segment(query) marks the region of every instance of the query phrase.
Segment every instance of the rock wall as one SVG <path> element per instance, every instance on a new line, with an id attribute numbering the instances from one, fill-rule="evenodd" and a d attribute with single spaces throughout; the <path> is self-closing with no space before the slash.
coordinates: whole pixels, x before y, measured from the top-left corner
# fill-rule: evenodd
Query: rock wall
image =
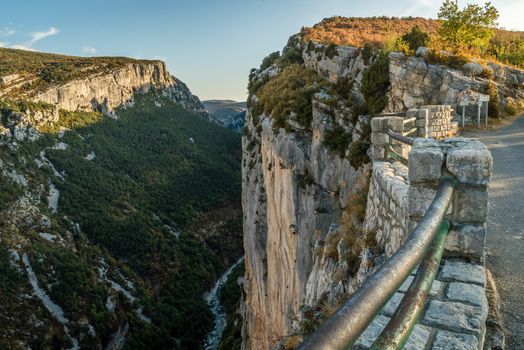
<path id="1" fill-rule="evenodd" d="M 466 69 L 454 68 L 440 64 L 428 64 L 423 57 L 408 57 L 401 53 L 394 52 L 389 55 L 390 65 L 390 78 L 391 86 L 387 111 L 401 111 L 413 108 L 418 108 L 423 105 L 449 105 L 457 111 L 458 97 L 462 91 L 468 90 L 485 93 L 488 80 L 480 71 L 474 74 Z M 524 107 L 524 71 L 510 67 L 489 63 L 490 72 L 485 75 L 491 75 L 498 89 L 502 105 L 509 103 L 517 106 Z"/>
<path id="2" fill-rule="evenodd" d="M 368 262 L 357 260 L 357 266 L 349 266 L 343 263 L 343 247 L 336 247 L 338 241 L 333 241 L 335 251 L 340 248 L 340 259 L 329 259 L 324 256 L 325 244 L 329 232 L 333 233 L 341 225 L 352 195 L 366 187 L 369 170 L 369 165 L 355 169 L 346 158 L 342 158 L 328 150 L 322 142 L 325 133 L 337 123 L 348 129 L 356 141 L 359 137 L 363 119 L 355 127 L 348 125 L 343 114 L 338 114 L 316 99 L 313 105 L 312 131 L 295 128 L 291 133 L 273 129 L 271 118 L 262 115 L 258 125 L 254 125 L 254 119 L 248 111 L 246 122 L 247 133 L 243 138 L 243 185 L 242 198 L 244 214 L 244 244 L 246 255 L 246 297 L 243 332 L 245 349 L 268 349 L 293 332 L 294 327 L 298 327 L 296 317 L 303 304 L 316 303 L 322 296 L 330 294 L 334 296 L 352 292 L 367 269 Z M 353 275 L 337 280 L 333 275 L 351 268 L 357 272 Z"/>
<path id="3" fill-rule="evenodd" d="M 66 83 L 49 89 L 35 96 L 31 100 L 52 104 L 58 108 L 70 111 L 85 110 L 101 110 L 105 112 L 110 112 L 114 109 L 132 101 L 134 93 L 146 93 L 152 88 L 161 89 L 167 95 L 191 110 L 201 111 L 205 109 L 196 96 L 192 95 L 185 84 L 170 75 L 162 61 L 151 61 L 151 63 L 131 63 L 108 74 L 95 73 L 91 76 L 83 79 L 73 80 Z"/>
<path id="4" fill-rule="evenodd" d="M 398 162 L 389 162 L 375 161 L 373 164 L 373 169 L 368 196 L 365 223 L 365 230 L 373 234 L 376 238 L 377 242 L 385 252 L 387 256 L 391 256 L 400 246 L 407 234 L 409 229 L 408 194 L 409 185 L 408 178 L 408 170 L 406 166 Z"/>

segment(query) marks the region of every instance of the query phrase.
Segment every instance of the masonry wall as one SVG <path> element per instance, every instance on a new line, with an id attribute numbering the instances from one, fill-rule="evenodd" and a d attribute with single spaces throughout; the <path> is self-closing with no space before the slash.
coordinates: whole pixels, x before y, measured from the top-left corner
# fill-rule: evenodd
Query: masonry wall
<path id="1" fill-rule="evenodd" d="M 447 105 L 432 105 L 430 106 L 422 106 L 418 109 L 410 109 L 407 113 L 407 118 L 416 117 L 417 119 L 414 125 L 418 128 L 417 136 L 425 138 L 444 139 L 452 136 L 456 134 L 458 130 L 458 123 L 452 121 L 453 113 L 451 106 Z"/>
<path id="2" fill-rule="evenodd" d="M 371 179 L 366 212 L 365 227 L 366 232 L 374 232 L 377 244 L 385 251 L 387 256 L 391 256 L 400 246 L 407 234 L 409 221 L 408 203 L 407 198 L 409 186 L 408 179 L 408 170 L 406 166 L 398 162 L 392 163 L 377 161 L 373 163 L 373 171 Z"/>

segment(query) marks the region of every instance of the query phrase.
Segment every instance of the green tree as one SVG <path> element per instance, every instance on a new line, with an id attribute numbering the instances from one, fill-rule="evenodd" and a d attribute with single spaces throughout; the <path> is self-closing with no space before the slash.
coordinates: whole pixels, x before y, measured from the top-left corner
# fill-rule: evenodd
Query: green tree
<path id="1" fill-rule="evenodd" d="M 485 3 L 483 7 L 475 4 L 468 4 L 464 9 L 460 10 L 457 1 L 449 0 L 445 0 L 438 13 L 438 18 L 444 21 L 438 32 L 440 36 L 445 42 L 449 44 L 451 49 L 456 52 L 463 49 L 475 50 L 483 52 L 487 49 L 490 40 L 493 35 L 496 22 L 499 16 L 498 10 L 489 2 Z"/>
<path id="2" fill-rule="evenodd" d="M 402 37 L 403 41 L 408 44 L 410 50 L 415 51 L 420 47 L 425 46 L 427 46 L 429 41 L 429 35 L 418 27 L 418 25 L 415 25 L 411 30 L 410 32 L 405 33 Z"/>

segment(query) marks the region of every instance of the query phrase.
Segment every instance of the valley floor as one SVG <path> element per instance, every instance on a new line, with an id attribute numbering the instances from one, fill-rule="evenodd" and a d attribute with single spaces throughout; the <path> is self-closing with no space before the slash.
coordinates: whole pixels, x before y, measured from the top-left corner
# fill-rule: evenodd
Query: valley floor
<path id="1" fill-rule="evenodd" d="M 511 124 L 502 128 L 482 133 L 467 133 L 466 137 L 476 137 L 488 145 L 494 159 L 494 170 L 490 187 L 487 246 L 487 266 L 492 272 L 497 282 L 500 294 L 503 317 L 507 330 L 506 349 L 524 349 L 524 296 L 522 289 L 524 285 L 524 153 L 524 114 Z"/>

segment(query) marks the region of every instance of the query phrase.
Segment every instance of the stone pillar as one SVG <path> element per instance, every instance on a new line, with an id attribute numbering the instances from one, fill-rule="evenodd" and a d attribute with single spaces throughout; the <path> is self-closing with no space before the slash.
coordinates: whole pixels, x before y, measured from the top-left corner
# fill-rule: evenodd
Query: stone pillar
<path id="1" fill-rule="evenodd" d="M 437 142 L 431 139 L 417 138 L 415 141 L 408 159 L 408 173 L 410 185 L 408 193 L 408 203 L 410 222 L 410 230 L 414 229 L 421 220 L 434 197 L 441 177 L 444 163 L 444 154 L 441 148 Z"/>
<path id="2" fill-rule="evenodd" d="M 424 138 L 428 138 L 429 136 L 429 127 L 428 123 L 429 117 L 429 110 L 427 109 L 419 109 L 418 112 L 417 117 L 416 126 L 419 130 L 418 131 L 418 136 Z"/>
<path id="3" fill-rule="evenodd" d="M 447 170 L 459 180 L 459 184 L 454 194 L 453 203 L 453 211 L 451 217 L 451 229 L 446 244 L 447 255 L 465 258 L 478 262 L 484 262 L 484 250 L 486 230 L 486 220 L 488 212 L 488 188 L 493 166 L 493 159 L 486 146 L 477 140 L 456 138 L 446 140 L 441 144 L 447 149 L 446 164 Z"/>
<path id="4" fill-rule="evenodd" d="M 410 186 L 408 194 L 410 225 L 411 231 L 418 224 L 435 196 L 437 186 L 442 176 L 453 174 L 459 182 L 454 194 L 448 215 L 451 224 L 451 228 L 446 244 L 446 255 L 456 257 L 464 258 L 479 262 L 484 262 L 484 248 L 486 229 L 486 220 L 488 208 L 488 186 L 492 170 L 493 162 L 490 152 L 484 144 L 476 140 L 455 138 L 439 142 L 429 139 L 416 139 L 409 157 L 409 176 Z"/>
<path id="5" fill-rule="evenodd" d="M 393 145 L 393 149 L 400 154 L 402 154 L 402 144 L 391 138 L 385 133 L 389 129 L 398 133 L 402 134 L 404 129 L 403 117 L 375 117 L 371 119 L 371 126 L 372 132 L 371 136 L 372 146 L 372 159 L 378 161 L 382 161 L 387 159 L 386 145 L 390 144 Z"/>

